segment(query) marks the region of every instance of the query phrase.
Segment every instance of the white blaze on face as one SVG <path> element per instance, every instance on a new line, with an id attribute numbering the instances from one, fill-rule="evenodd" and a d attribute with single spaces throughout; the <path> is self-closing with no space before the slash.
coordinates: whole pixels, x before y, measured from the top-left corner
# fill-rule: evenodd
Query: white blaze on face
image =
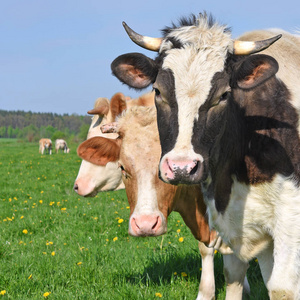
<path id="1" fill-rule="evenodd" d="M 166 49 L 170 46 L 169 42 L 162 46 L 161 50 L 167 50 L 167 55 L 164 60 L 162 68 L 172 70 L 175 81 L 175 93 L 178 105 L 178 117 L 179 131 L 174 151 L 182 154 L 195 153 L 192 147 L 191 141 L 193 133 L 193 127 L 194 121 L 198 119 L 198 111 L 200 107 L 206 100 L 211 89 L 211 82 L 214 75 L 218 72 L 223 71 L 228 51 L 231 51 L 232 42 L 230 33 L 224 33 L 224 27 L 216 25 L 208 29 L 206 24 L 201 24 L 198 26 L 184 27 L 174 31 L 169 35 L 176 38 L 187 45 L 180 49 Z"/>

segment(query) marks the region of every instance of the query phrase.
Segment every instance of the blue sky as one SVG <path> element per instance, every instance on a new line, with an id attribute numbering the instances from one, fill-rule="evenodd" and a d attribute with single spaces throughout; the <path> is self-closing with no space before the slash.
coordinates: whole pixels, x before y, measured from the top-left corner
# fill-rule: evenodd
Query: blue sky
<path id="1" fill-rule="evenodd" d="M 54 0 L 50 1 L 46 0 L 0 0 L 0 109 L 9 110 L 20 110 L 36 112 L 49 112 L 85 115 L 98 97 L 110 97 L 118 91 L 135 98 L 139 94 L 121 83 L 111 74 L 110 65 L 116 56 L 129 52 L 141 52 L 154 59 L 155 53 L 140 48 L 129 40 L 123 28 L 122 21 L 126 21 L 128 25 L 138 32 L 145 35 L 159 37 L 161 29 L 176 21 L 182 16 L 205 11 L 212 13 L 218 21 L 231 27 L 234 38 L 246 31 L 250 30 L 276 27 L 293 32 L 300 29 L 300 0 L 272 1 L 256 0 L 250 1 L 216 0 L 205 1 L 175 0 L 145 1 L 129 0 L 125 1 L 103 0 Z"/>

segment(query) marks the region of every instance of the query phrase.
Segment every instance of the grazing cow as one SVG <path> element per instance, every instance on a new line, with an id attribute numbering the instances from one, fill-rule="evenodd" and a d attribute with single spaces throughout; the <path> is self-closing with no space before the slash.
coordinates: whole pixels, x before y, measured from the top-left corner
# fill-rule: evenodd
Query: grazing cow
<path id="1" fill-rule="evenodd" d="M 52 142 L 51 140 L 46 138 L 43 138 L 39 140 L 39 153 L 44 154 L 44 150 L 45 151 L 46 151 L 45 153 L 47 153 L 51 155 L 52 153 Z"/>
<path id="2" fill-rule="evenodd" d="M 121 173 L 117 162 L 110 162 L 107 164 L 93 164 L 86 160 L 83 160 L 80 167 L 77 177 L 74 184 L 74 189 L 79 195 L 87 197 L 95 197 L 99 191 L 106 191 L 124 189 L 124 184 L 122 180 Z M 103 134 L 99 128 L 103 124 L 114 122 L 117 116 L 121 114 L 126 108 L 136 104 L 148 106 L 154 104 L 154 93 L 152 92 L 140 96 L 139 98 L 133 99 L 126 97 L 121 93 L 117 93 L 112 97 L 110 101 L 106 98 L 98 98 L 95 103 L 94 108 L 87 113 L 94 115 L 88 132 L 87 139 L 98 136 L 102 136 L 106 138 L 115 139 L 119 136 L 114 133 L 107 133 Z"/>
<path id="3" fill-rule="evenodd" d="M 230 32 L 227 28 L 216 23 L 206 15 L 200 15 L 182 21 L 179 26 L 165 29 L 163 38 L 155 39 L 139 37 L 142 46 L 160 52 L 155 61 L 141 54 L 127 54 L 116 59 L 112 64 L 113 73 L 122 81 L 135 88 L 143 88 L 152 83 L 156 94 L 155 100 L 157 109 L 158 126 L 162 150 L 162 154 L 159 166 L 161 178 L 166 182 L 174 184 L 182 183 L 189 184 L 200 183 L 208 209 L 210 224 L 233 250 L 237 256 L 246 262 L 257 256 L 270 299 L 300 299 L 300 145 L 298 128 L 298 115 L 295 107 L 299 109 L 299 93 L 294 93 L 300 86 L 300 54 L 299 39 L 283 32 L 284 44 L 280 41 L 273 45 L 274 55 L 259 54 L 251 55 L 265 49 L 277 40 L 280 36 L 257 42 L 232 41 Z M 292 82 L 284 78 L 284 73 L 293 74 Z M 127 27 L 130 36 L 134 39 L 136 34 Z M 276 76 L 279 65 L 282 71 Z"/>
<path id="4" fill-rule="evenodd" d="M 167 217 L 173 211 L 179 212 L 195 237 L 199 241 L 199 248 L 202 258 L 202 275 L 197 299 L 215 299 L 214 269 L 213 262 L 214 250 L 218 249 L 222 254 L 231 254 L 224 257 L 224 272 L 227 284 L 226 299 L 242 299 L 243 284 L 248 264 L 237 259 L 228 247 L 222 244 L 215 231 L 210 232 L 206 212 L 206 206 L 203 201 L 200 185 L 188 186 L 175 186 L 165 183 L 158 178 L 158 167 L 161 151 L 157 126 L 155 107 L 133 106 L 119 119 L 117 123 L 102 126 L 103 130 L 114 129 L 113 125 L 117 125 L 120 138 L 116 140 L 112 140 L 97 136 L 93 140 L 89 139 L 80 145 L 78 151 L 83 159 L 96 163 L 105 159 L 109 161 L 119 160 L 130 208 L 129 233 L 134 236 L 157 236 L 167 232 Z M 106 153 L 103 149 L 111 149 L 111 157 L 107 158 Z M 219 245 L 209 248 L 204 245 L 216 244 L 217 240 Z M 86 156 L 90 151 L 90 157 Z"/>
<path id="5" fill-rule="evenodd" d="M 58 151 L 61 150 L 65 153 L 69 153 L 70 151 L 70 150 L 67 145 L 66 141 L 62 139 L 56 139 L 55 144 L 56 153 L 60 152 Z"/>

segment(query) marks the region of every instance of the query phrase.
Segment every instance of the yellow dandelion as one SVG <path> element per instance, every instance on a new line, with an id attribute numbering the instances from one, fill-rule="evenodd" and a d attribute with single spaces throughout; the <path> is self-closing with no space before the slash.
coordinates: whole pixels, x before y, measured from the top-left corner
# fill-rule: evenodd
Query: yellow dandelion
<path id="1" fill-rule="evenodd" d="M 66 211 L 67 208 L 61 208 L 61 211 Z"/>
<path id="2" fill-rule="evenodd" d="M 160 293 L 155 293 L 155 296 L 161 298 L 162 296 L 162 294 Z"/>
<path id="3" fill-rule="evenodd" d="M 177 272 L 174 272 L 175 277 L 177 274 Z"/>
<path id="4" fill-rule="evenodd" d="M 2 290 L 1 292 L 0 290 L 0 295 L 5 295 L 6 294 L 6 290 Z"/>
<path id="5" fill-rule="evenodd" d="M 218 251 L 216 250 L 215 249 L 214 254 L 217 254 Z"/>
<path id="6" fill-rule="evenodd" d="M 52 293 L 50 292 L 46 292 L 43 294 L 43 297 L 47 298 L 45 297 L 47 297 Z"/>
<path id="7" fill-rule="evenodd" d="M 54 256 L 55 256 L 55 251 L 51 252 L 51 255 Z"/>
<path id="8" fill-rule="evenodd" d="M 180 233 L 181 230 L 179 229 L 178 228 L 177 233 Z"/>
<path id="9" fill-rule="evenodd" d="M 39 200 L 39 203 L 42 204 L 43 202 L 43 200 Z"/>
<path id="10" fill-rule="evenodd" d="M 32 274 L 30 274 L 30 277 L 29 275 L 28 279 L 32 279 Z"/>
<path id="11" fill-rule="evenodd" d="M 44 256 L 45 255 L 48 254 L 46 252 L 42 252 Z"/>
<path id="12" fill-rule="evenodd" d="M 25 234 L 28 234 L 28 230 L 26 229 L 25 228 L 22 232 Z"/>
<path id="13" fill-rule="evenodd" d="M 183 242 L 184 240 L 183 236 L 182 238 L 181 236 L 178 240 L 180 241 L 178 242 Z"/>
<path id="14" fill-rule="evenodd" d="M 118 223 L 122 223 L 124 220 L 123 219 L 119 219 L 118 222 Z"/>
<path id="15" fill-rule="evenodd" d="M 182 277 L 186 277 L 187 275 L 185 272 L 181 272 L 181 275 Z"/>
<path id="16" fill-rule="evenodd" d="M 78 262 L 77 265 L 81 265 L 82 263 L 83 262 Z"/>
<path id="17" fill-rule="evenodd" d="M 43 192 L 45 191 L 41 191 L 41 194 L 45 193 Z"/>
<path id="18" fill-rule="evenodd" d="M 20 219 L 23 219 L 24 217 L 25 216 L 21 216 Z"/>
<path id="19" fill-rule="evenodd" d="M 114 238 L 113 239 L 114 242 L 118 240 L 118 237 L 116 237 Z"/>

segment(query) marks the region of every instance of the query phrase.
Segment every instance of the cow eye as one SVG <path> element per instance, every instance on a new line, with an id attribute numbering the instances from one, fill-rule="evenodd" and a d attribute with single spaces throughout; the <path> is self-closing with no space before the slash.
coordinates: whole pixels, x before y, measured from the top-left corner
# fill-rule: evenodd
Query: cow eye
<path id="1" fill-rule="evenodd" d="M 225 93 L 223 93 L 219 100 L 219 102 L 224 101 L 228 99 L 229 93 L 227 90 Z"/>
<path id="2" fill-rule="evenodd" d="M 161 93 L 160 92 L 157 88 L 153 88 L 153 89 L 155 92 L 155 96 L 160 96 Z"/>
<path id="3" fill-rule="evenodd" d="M 122 174 L 126 179 L 130 178 L 129 174 L 127 173 L 122 165 L 120 165 L 120 167 Z"/>

